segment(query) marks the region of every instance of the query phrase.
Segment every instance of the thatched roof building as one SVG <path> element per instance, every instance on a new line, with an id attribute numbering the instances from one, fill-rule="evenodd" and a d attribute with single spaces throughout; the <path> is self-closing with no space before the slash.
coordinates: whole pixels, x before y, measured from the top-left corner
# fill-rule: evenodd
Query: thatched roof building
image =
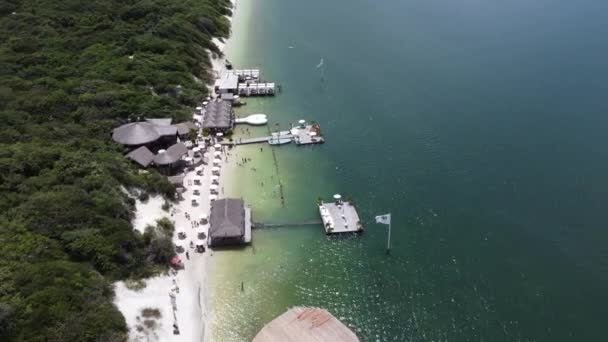
<path id="1" fill-rule="evenodd" d="M 156 128 L 157 126 L 148 122 L 132 122 L 113 129 L 112 139 L 117 142 L 123 145 L 134 146 L 147 144 L 155 141 L 159 139 L 161 135 Z"/>
<path id="2" fill-rule="evenodd" d="M 253 342 L 359 342 L 358 337 L 347 327 L 327 311 L 323 309 L 317 308 L 294 307 L 269 323 L 254 337 Z"/>
<path id="3" fill-rule="evenodd" d="M 204 118 L 203 125 L 204 128 L 207 128 L 213 131 L 226 131 L 232 128 L 234 121 L 234 115 L 232 109 L 232 104 L 228 101 L 211 101 L 207 106 Z"/>
<path id="4" fill-rule="evenodd" d="M 132 151 L 126 155 L 127 158 L 132 160 L 138 164 L 143 167 L 147 167 L 153 161 L 155 156 L 154 155 L 147 147 L 143 146 L 140 147 Z"/>
<path id="5" fill-rule="evenodd" d="M 245 220 L 245 210 L 244 201 L 240 199 L 219 199 L 213 202 L 210 214 L 210 224 L 208 237 L 210 246 L 215 246 L 237 244 L 243 243 L 245 238 L 245 231 L 246 227 Z"/>
<path id="6" fill-rule="evenodd" d="M 184 156 L 188 151 L 187 147 L 182 143 L 178 143 L 168 148 L 165 152 L 160 153 L 155 156 L 153 161 L 157 165 L 167 165 L 172 164 L 180 160 L 182 156 Z"/>

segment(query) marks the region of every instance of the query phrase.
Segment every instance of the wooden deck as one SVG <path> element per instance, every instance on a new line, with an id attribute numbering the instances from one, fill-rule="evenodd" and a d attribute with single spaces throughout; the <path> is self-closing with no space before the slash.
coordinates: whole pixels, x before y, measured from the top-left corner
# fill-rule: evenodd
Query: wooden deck
<path id="1" fill-rule="evenodd" d="M 359 342 L 358 337 L 345 325 L 324 309 L 316 308 L 294 307 L 269 323 L 254 337 L 253 342 Z"/>

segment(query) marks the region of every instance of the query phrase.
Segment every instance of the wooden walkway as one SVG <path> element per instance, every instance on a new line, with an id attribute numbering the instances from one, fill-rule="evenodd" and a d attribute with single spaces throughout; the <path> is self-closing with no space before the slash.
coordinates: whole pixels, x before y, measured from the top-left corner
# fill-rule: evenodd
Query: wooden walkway
<path id="1" fill-rule="evenodd" d="M 254 222 L 252 226 L 252 228 L 257 229 L 269 228 L 288 227 L 295 227 L 313 225 L 322 225 L 322 221 L 320 220 L 308 220 L 310 221 L 294 222 L 284 222 L 266 223 Z"/>
<path id="2" fill-rule="evenodd" d="M 241 145 L 251 144 L 260 143 L 267 143 L 271 138 L 271 136 L 264 136 L 266 137 L 261 137 L 245 139 L 233 139 L 233 141 L 225 141 L 221 142 L 222 145 L 226 145 L 230 146 Z"/>

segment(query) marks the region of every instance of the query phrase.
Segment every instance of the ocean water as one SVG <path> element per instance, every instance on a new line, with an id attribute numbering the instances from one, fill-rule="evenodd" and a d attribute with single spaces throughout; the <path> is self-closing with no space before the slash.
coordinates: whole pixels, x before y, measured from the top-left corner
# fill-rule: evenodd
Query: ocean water
<path id="1" fill-rule="evenodd" d="M 326 237 L 321 226 L 292 227 L 254 231 L 252 247 L 217 252 L 212 256 L 210 285 L 213 314 L 210 325 L 214 341 L 249 341 L 264 324 L 294 305 L 323 306 L 353 329 L 362 341 L 603 341 L 608 301 L 608 153 L 605 140 L 608 124 L 608 2 L 599 0 L 564 1 L 432 0 L 334 0 L 239 0 L 227 56 L 239 67 L 260 67 L 265 79 L 282 84 L 283 92 L 274 98 L 248 99 L 238 114 L 265 113 L 271 117 L 270 130 L 303 119 L 319 121 L 327 142 L 321 146 L 251 146 L 235 149 L 233 159 L 252 158 L 243 166 L 232 167 L 237 180 L 225 189 L 228 195 L 242 197 L 252 206 L 255 222 L 300 221 L 318 218 L 315 203 L 318 197 L 329 198 L 337 192 L 354 199 L 367 231 L 359 237 Z M 390 212 L 393 216 L 393 250 L 389 257 L 385 253 L 386 227 L 374 224 L 372 216 Z M 256 136 L 269 132 L 267 127 L 237 132 L 241 136 Z"/>

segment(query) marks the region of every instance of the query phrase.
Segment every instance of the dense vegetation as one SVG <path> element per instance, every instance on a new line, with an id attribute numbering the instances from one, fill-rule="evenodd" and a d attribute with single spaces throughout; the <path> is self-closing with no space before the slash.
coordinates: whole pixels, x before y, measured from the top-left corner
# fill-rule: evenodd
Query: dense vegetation
<path id="1" fill-rule="evenodd" d="M 156 173 L 141 174 L 122 156 L 123 150 L 110 141 L 110 129 L 127 119 L 139 116 L 185 118 L 205 91 L 205 83 L 210 79 L 208 50 L 220 53 L 210 39 L 229 35 L 229 23 L 223 15 L 231 15 L 227 0 L 14 0 L 0 3 L 0 341 L 120 341 L 125 339 L 126 326 L 123 318 L 112 302 L 111 281 L 148 275 L 166 262 L 170 245 L 151 229 L 145 235 L 134 232 L 130 224 L 134 201 L 128 192 L 136 188 L 172 196 L 174 188 Z"/>

